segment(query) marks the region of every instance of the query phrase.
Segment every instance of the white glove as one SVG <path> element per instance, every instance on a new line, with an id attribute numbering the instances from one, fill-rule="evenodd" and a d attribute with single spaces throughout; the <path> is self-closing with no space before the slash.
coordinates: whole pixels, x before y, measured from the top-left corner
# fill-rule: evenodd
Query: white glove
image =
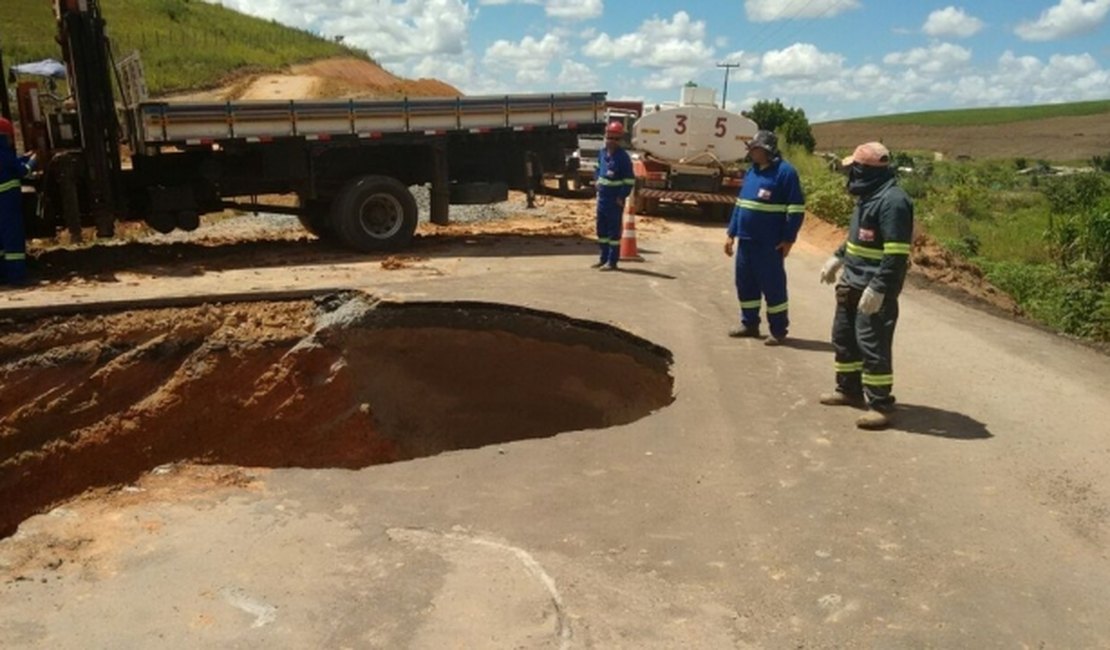
<path id="1" fill-rule="evenodd" d="M 836 282 L 838 272 L 843 265 L 843 259 L 834 255 L 829 258 L 824 264 L 820 273 L 820 282 L 828 284 L 832 284 Z"/>
<path id="2" fill-rule="evenodd" d="M 866 315 L 871 315 L 879 311 L 883 303 L 885 297 L 883 293 L 873 290 L 869 285 L 863 292 L 858 304 L 858 311 Z"/>

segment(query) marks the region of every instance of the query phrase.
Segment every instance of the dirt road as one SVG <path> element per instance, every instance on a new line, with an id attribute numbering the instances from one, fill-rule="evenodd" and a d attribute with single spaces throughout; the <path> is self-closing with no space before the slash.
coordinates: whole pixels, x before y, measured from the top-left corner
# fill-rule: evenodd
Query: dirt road
<path id="1" fill-rule="evenodd" d="M 1110 442 L 1110 359 L 1064 340 L 911 286 L 903 298 L 896 350 L 897 427 L 884 433 L 861 433 L 852 426 L 855 412 L 819 406 L 815 397 L 832 385 L 832 356 L 827 338 L 834 297 L 815 277 L 834 234 L 810 228 L 789 259 L 793 344 L 780 349 L 723 336 L 737 310 L 719 225 L 645 219 L 639 231 L 644 262 L 612 275 L 590 270 L 589 205 L 552 204 L 510 226 L 483 223 L 424 229 L 404 256 L 360 258 L 279 232 L 257 245 L 216 239 L 81 250 L 47 256 L 48 285 L 0 294 L 6 401 L 17 376 L 83 367 L 83 382 L 42 381 L 33 409 L 7 409 L 0 441 L 31 440 L 6 461 L 80 449 L 81 426 L 132 436 L 132 449 L 152 463 L 121 487 L 95 490 L 27 520 L 0 544 L 0 636 L 8 647 L 519 647 L 523 648 L 1110 647 Z M 424 447 L 387 464 L 297 453 L 295 432 L 323 427 L 359 442 L 360 422 L 378 423 L 392 440 L 419 440 Z M 321 297 L 270 304 L 166 305 L 193 295 L 317 291 Z M 77 319 L 80 304 L 150 300 L 171 311 Z M 41 357 L 30 350 L 81 332 L 86 344 Z M 253 441 L 232 455 L 210 433 L 212 428 Z M 129 377 L 133 394 L 110 409 L 112 378 Z M 52 306 L 62 315 L 30 322 L 15 312 Z M 53 406 L 65 407 L 65 431 L 45 424 Z M 493 444 L 468 449 L 473 433 L 496 430 Z M 173 419 L 143 419 L 155 408 L 175 408 Z M 554 432 L 534 425 L 571 414 Z M 207 374 L 223 380 L 216 389 L 193 383 Z M 166 448 L 189 453 L 173 462 L 156 453 Z M 234 403 L 252 415 L 236 429 Z M 38 429 L 12 427 L 15 415 Z"/>

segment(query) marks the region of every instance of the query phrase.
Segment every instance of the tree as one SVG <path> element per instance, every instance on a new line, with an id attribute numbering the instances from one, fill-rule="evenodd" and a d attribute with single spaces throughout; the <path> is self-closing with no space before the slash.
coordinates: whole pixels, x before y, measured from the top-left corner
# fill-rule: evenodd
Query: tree
<path id="1" fill-rule="evenodd" d="M 754 121 L 761 129 L 780 132 L 786 143 L 803 146 L 811 154 L 817 144 L 804 110 L 797 108 L 787 108 L 777 97 L 774 101 L 762 100 L 755 103 L 750 111 L 746 111 L 745 115 Z"/>

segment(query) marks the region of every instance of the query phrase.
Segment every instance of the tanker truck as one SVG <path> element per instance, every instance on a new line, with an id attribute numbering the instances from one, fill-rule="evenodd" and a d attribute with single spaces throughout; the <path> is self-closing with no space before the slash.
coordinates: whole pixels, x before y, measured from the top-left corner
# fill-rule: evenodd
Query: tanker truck
<path id="1" fill-rule="evenodd" d="M 633 124 L 632 147 L 638 154 L 634 164 L 636 183 L 632 198 L 632 209 L 637 214 L 657 214 L 661 203 L 696 204 L 707 218 L 728 220 L 744 175 L 739 164 L 747 154 L 746 144 L 758 130 L 757 124 L 742 115 L 719 108 L 715 102 L 715 90 L 691 85 L 683 88 L 678 105 L 660 106 L 639 119 Z"/>

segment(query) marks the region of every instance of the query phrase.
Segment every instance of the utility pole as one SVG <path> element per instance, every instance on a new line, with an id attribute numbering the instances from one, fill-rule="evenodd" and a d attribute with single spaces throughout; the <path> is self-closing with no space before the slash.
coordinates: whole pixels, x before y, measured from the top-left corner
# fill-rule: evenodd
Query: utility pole
<path id="1" fill-rule="evenodd" d="M 726 110 L 729 74 L 731 69 L 740 67 L 740 63 L 718 63 L 717 67 L 725 69 L 724 85 L 722 97 L 721 108 Z"/>

